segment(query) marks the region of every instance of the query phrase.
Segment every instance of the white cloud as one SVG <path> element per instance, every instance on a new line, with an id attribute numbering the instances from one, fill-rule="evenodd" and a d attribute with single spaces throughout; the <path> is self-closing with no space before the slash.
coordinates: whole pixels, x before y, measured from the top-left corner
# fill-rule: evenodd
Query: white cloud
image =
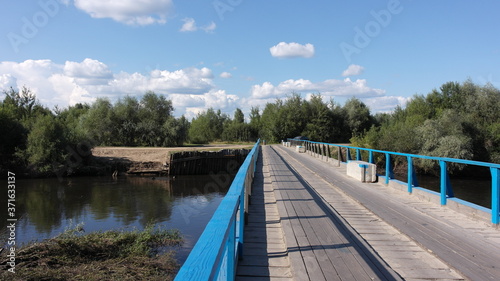
<path id="1" fill-rule="evenodd" d="M 273 57 L 284 58 L 291 58 L 300 57 L 309 58 L 314 56 L 315 50 L 313 45 L 309 43 L 304 45 L 297 43 L 293 42 L 289 43 L 282 42 L 270 48 L 270 52 Z"/>
<path id="2" fill-rule="evenodd" d="M 225 90 L 217 90 L 213 89 L 201 95 L 187 94 L 172 94 L 168 95 L 168 98 L 171 99 L 176 111 L 179 115 L 185 115 L 189 119 L 195 117 L 197 113 L 207 110 L 209 108 L 220 109 L 224 112 L 232 112 L 237 106 L 240 99 L 238 96 L 234 95 L 227 94 Z"/>
<path id="3" fill-rule="evenodd" d="M 225 79 L 233 77 L 232 76 L 232 74 L 228 72 L 222 72 L 220 75 L 221 78 L 225 78 Z"/>
<path id="4" fill-rule="evenodd" d="M 10 74 L 3 74 L 1 75 L 0 76 L 0 89 L 6 90 L 10 88 L 11 87 L 18 87 L 16 86 L 17 82 L 17 79 Z"/>
<path id="5" fill-rule="evenodd" d="M 114 0 L 75 0 L 73 5 L 89 14 L 94 18 L 110 18 L 118 22 L 130 25 L 139 25 L 162 24 L 166 23 L 167 16 L 172 12 L 173 8 L 172 0 L 143 0 L 139 1 L 129 0 L 122 0 L 118 1 Z"/>
<path id="6" fill-rule="evenodd" d="M 359 79 L 352 81 L 348 78 L 341 80 L 331 79 L 314 83 L 309 80 L 301 79 L 296 80 L 290 79 L 282 82 L 275 86 L 269 82 L 265 82 L 260 85 L 253 85 L 251 91 L 251 96 L 254 98 L 264 99 L 274 97 L 282 97 L 293 92 L 305 92 L 307 93 L 318 92 L 325 96 L 345 96 L 368 97 L 381 96 L 385 94 L 385 90 L 372 88 L 367 85 L 367 81 L 364 79 Z"/>
<path id="7" fill-rule="evenodd" d="M 410 97 L 394 96 L 381 96 L 383 97 L 378 97 L 363 99 L 363 101 L 370 109 L 372 113 L 383 112 L 392 112 L 398 105 L 402 107 L 405 107 L 408 101 L 412 100 L 411 99 Z"/>
<path id="8" fill-rule="evenodd" d="M 11 86 L 15 89 L 24 86 L 29 87 L 33 92 L 37 93 L 37 98 L 44 104 L 49 103 L 55 96 L 49 79 L 53 74 L 55 72 L 62 72 L 63 66 L 61 65 L 57 65 L 49 60 L 27 60 L 21 63 L 5 61 L 7 62 L 0 62 L 0 76 L 9 78 L 10 83 L 16 82 L 16 85 L 5 85 L 10 87 Z M 45 91 L 45 89 L 51 89 L 50 91 Z M 5 89 L 0 89 L 0 90 L 7 90 Z"/>
<path id="9" fill-rule="evenodd" d="M 365 68 L 359 65 L 352 64 L 350 65 L 349 65 L 347 69 L 343 71 L 342 75 L 343 77 L 359 75 L 363 73 L 364 69 Z"/>
<path id="10" fill-rule="evenodd" d="M 133 94 L 142 93 L 148 90 L 166 94 L 170 93 L 193 94 L 201 94 L 206 92 L 214 87 L 213 81 L 213 75 L 210 69 L 206 68 L 188 68 L 174 71 L 160 70 L 154 70 L 150 72 L 148 76 L 138 73 L 132 73 L 132 74 L 124 72 L 114 75 L 114 79 L 109 82 L 112 87 L 120 92 L 124 93 Z"/>
<path id="11" fill-rule="evenodd" d="M 233 104 L 238 97 L 224 94 L 226 93 L 217 91 L 213 82 L 214 76 L 209 67 L 197 68 L 193 67 L 172 71 L 155 69 L 146 74 L 121 72 L 113 73 L 105 63 L 91 59 L 86 59 L 81 62 L 68 61 L 63 64 L 57 64 L 49 60 L 28 60 L 20 63 L 14 62 L 0 62 L 0 91 L 7 90 L 11 86 L 16 89 L 25 85 L 36 94 L 41 103 L 51 108 L 56 105 L 64 107 L 78 103 L 90 103 L 98 97 L 107 97 L 114 101 L 125 94 L 134 96 L 141 95 L 150 90 L 160 94 L 175 96 L 174 107 L 180 106 L 184 107 L 195 106 L 219 108 Z M 175 111 L 183 115 L 182 111 Z M 176 104 L 178 100 L 180 104 Z"/>
<path id="12" fill-rule="evenodd" d="M 204 67 L 193 67 L 175 70 L 154 69 L 146 73 L 113 72 L 105 63 L 91 59 L 86 59 L 80 62 L 68 61 L 62 64 L 55 63 L 50 60 L 28 60 L 21 62 L 0 62 L 0 91 L 7 90 L 11 86 L 18 89 L 25 85 L 33 91 L 42 104 L 52 109 L 56 104 L 61 108 L 78 103 L 90 103 L 98 97 L 108 97 L 112 102 L 125 95 L 140 96 L 150 90 L 163 95 L 172 100 L 176 116 L 184 114 L 189 118 L 194 117 L 196 113 L 210 108 L 221 109 L 224 113 L 232 114 L 237 106 L 247 114 L 252 106 L 259 106 L 264 107 L 267 102 L 274 102 L 276 98 L 281 98 L 293 92 L 306 94 L 319 92 L 326 98 L 333 96 L 338 97 L 346 97 L 355 96 L 366 102 L 373 112 L 393 110 L 396 105 L 404 105 L 408 98 L 400 97 L 387 97 L 384 90 L 369 87 L 367 81 L 362 79 L 352 80 L 348 78 L 341 80 L 332 79 L 316 82 L 305 79 L 290 79 L 274 85 L 270 82 L 266 82 L 252 86 L 250 90 L 250 95 L 246 97 L 229 94 L 223 89 L 219 89 L 214 83 L 214 75 L 211 69 Z M 230 72 L 222 72 L 219 77 L 230 77 Z"/>
<path id="13" fill-rule="evenodd" d="M 199 29 L 194 19 L 192 18 L 185 18 L 183 19 L 184 23 L 179 31 L 182 32 L 193 32 L 198 30 Z M 213 33 L 216 28 L 216 24 L 212 21 L 211 23 L 205 26 L 199 27 L 207 33 Z"/>
<path id="14" fill-rule="evenodd" d="M 193 32 L 197 30 L 197 27 L 194 19 L 192 18 L 187 18 L 183 19 L 184 23 L 179 31 L 184 32 Z"/>
<path id="15" fill-rule="evenodd" d="M 212 21 L 211 23 L 201 28 L 207 33 L 213 33 L 216 28 L 216 24 Z"/>

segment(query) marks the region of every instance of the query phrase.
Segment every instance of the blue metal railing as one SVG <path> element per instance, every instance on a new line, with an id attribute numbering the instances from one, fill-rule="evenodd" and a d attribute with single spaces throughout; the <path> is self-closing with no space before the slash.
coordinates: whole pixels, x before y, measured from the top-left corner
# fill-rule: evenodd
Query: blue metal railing
<path id="1" fill-rule="evenodd" d="M 234 280 L 237 261 L 242 252 L 244 237 L 245 214 L 248 206 L 248 197 L 251 193 L 251 186 L 256 166 L 260 139 L 254 146 L 238 171 L 226 195 L 217 209 L 183 265 L 180 269 L 175 279 L 177 281 L 206 280 Z"/>
<path id="2" fill-rule="evenodd" d="M 413 159 L 416 158 L 434 160 L 439 162 L 440 170 L 440 201 L 441 205 L 446 205 L 448 198 L 454 197 L 450 182 L 449 176 L 447 170 L 447 163 L 455 163 L 485 167 L 489 168 L 491 173 L 491 222 L 494 224 L 499 224 L 500 220 L 500 164 L 469 160 L 441 157 L 436 157 L 404 153 L 386 151 L 373 149 L 356 147 L 345 145 L 327 143 L 319 142 L 288 139 L 294 145 L 300 144 L 305 146 L 307 150 L 322 154 L 323 148 L 318 148 L 318 146 L 333 146 L 338 148 L 339 158 L 340 162 L 342 157 L 340 149 L 346 148 L 346 161 L 352 160 L 351 149 L 356 150 L 356 160 L 362 160 L 361 151 L 367 151 L 369 155 L 368 163 L 374 163 L 374 153 L 384 153 L 386 166 L 385 171 L 385 183 L 388 184 L 390 179 L 394 179 L 391 163 L 391 156 L 402 156 L 406 157 L 408 165 L 408 172 L 407 189 L 410 194 L 413 188 L 418 186 L 416 175 L 413 165 Z"/>

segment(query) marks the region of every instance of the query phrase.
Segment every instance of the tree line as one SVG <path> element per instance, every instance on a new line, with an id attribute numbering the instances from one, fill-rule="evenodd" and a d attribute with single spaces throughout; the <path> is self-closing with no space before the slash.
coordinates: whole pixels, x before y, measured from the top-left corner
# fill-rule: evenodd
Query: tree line
<path id="1" fill-rule="evenodd" d="M 439 89 L 435 89 L 426 95 L 416 95 L 406 104 L 405 108 L 398 107 L 391 113 L 375 114 L 374 123 L 366 132 L 351 139 L 351 143 L 356 146 L 408 153 L 440 157 L 446 157 L 497 163 L 500 163 L 500 90 L 489 84 L 482 87 L 469 80 L 462 83 L 449 82 L 442 85 Z M 417 166 L 427 172 L 435 172 L 439 169 L 437 161 L 419 160 Z M 454 172 L 464 169 L 464 165 L 450 163 L 449 171 Z"/>
<path id="2" fill-rule="evenodd" d="M 150 91 L 139 98 L 127 96 L 113 103 L 105 98 L 99 98 L 91 104 L 78 104 L 62 109 L 51 110 L 39 103 L 31 90 L 25 87 L 18 91 L 12 89 L 4 91 L 5 97 L 0 104 L 0 167 L 26 167 L 37 173 L 53 173 L 63 166 L 66 174 L 88 163 L 92 146 L 154 146 L 158 147 L 181 146 L 187 143 L 200 144 L 218 141 L 229 142 L 253 142 L 259 138 L 271 143 L 298 136 L 306 136 L 311 140 L 334 143 L 351 143 L 356 146 L 400 152 L 467 159 L 500 163 L 500 91 L 491 85 L 479 86 L 468 80 L 462 83 L 449 82 L 425 95 L 415 95 L 404 107 L 397 107 L 393 112 L 372 114 L 366 104 L 356 98 L 351 98 L 342 106 L 331 99 L 326 102 L 319 92 L 306 99 L 293 92 L 287 98 L 266 104 L 264 108 L 252 107 L 247 119 L 241 109 L 236 109 L 233 116 L 212 108 L 199 113 L 190 121 L 183 116 L 177 118 L 173 116 L 172 101 Z M 436 164 L 431 161 L 421 161 L 415 165 L 428 171 L 436 169 Z M 460 170 L 462 166 L 452 164 L 451 169 Z"/>

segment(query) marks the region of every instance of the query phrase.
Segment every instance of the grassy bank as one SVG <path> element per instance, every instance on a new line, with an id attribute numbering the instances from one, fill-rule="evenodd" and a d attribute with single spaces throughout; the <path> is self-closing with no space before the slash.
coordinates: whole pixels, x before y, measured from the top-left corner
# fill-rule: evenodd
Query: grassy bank
<path id="1" fill-rule="evenodd" d="M 178 269 L 178 264 L 173 255 L 173 251 L 158 251 L 167 247 L 182 244 L 182 238 L 179 232 L 174 230 L 168 230 L 150 225 L 142 231 L 117 231 L 95 232 L 83 235 L 83 230 L 81 226 L 68 230 L 56 237 L 39 243 L 28 244 L 17 250 L 15 273 L 8 272 L 7 251 L 3 251 L 0 258 L 1 264 L 0 280 L 136 280 L 173 280 Z"/>

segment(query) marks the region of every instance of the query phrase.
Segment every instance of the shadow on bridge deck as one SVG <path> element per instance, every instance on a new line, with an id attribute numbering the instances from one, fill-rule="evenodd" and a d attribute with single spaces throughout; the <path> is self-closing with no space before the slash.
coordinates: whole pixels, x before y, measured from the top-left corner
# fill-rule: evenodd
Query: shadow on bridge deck
<path id="1" fill-rule="evenodd" d="M 277 174 L 286 174 L 297 179 L 297 192 L 289 194 L 288 199 L 299 199 L 308 196 L 312 197 L 323 211 L 329 212 L 334 219 L 336 218 L 355 234 L 359 234 L 357 240 L 367 242 L 364 249 L 385 261 L 379 264 L 387 263 L 392 269 L 405 279 L 488 280 L 500 280 L 500 230 L 491 228 L 479 221 L 474 221 L 462 214 L 444 207 L 420 200 L 416 197 L 381 184 L 369 184 L 357 182 L 345 175 L 345 169 L 335 167 L 311 156 L 278 146 L 263 149 L 272 160 Z M 320 229 L 325 227 L 326 222 L 306 224 L 308 220 L 299 220 L 300 226 L 306 233 L 294 232 L 297 241 L 305 240 L 296 235 L 304 235 L 308 240 Z M 315 210 L 312 205 L 303 204 L 283 201 L 287 210 Z M 275 185 L 276 193 L 290 193 L 290 183 L 282 184 L 285 190 L 281 192 Z M 286 234 L 286 224 L 282 217 L 282 223 Z M 329 275 L 328 280 L 336 280 Z M 293 258 L 290 254 L 293 266 Z"/>
<path id="2" fill-rule="evenodd" d="M 293 269 L 294 279 L 299 280 L 401 280 L 400 276 L 390 267 L 383 260 L 335 210 L 318 195 L 308 181 L 307 181 L 288 164 L 286 160 L 270 147 L 264 147 L 264 153 L 269 165 L 270 175 L 274 188 L 288 251 Z"/>

